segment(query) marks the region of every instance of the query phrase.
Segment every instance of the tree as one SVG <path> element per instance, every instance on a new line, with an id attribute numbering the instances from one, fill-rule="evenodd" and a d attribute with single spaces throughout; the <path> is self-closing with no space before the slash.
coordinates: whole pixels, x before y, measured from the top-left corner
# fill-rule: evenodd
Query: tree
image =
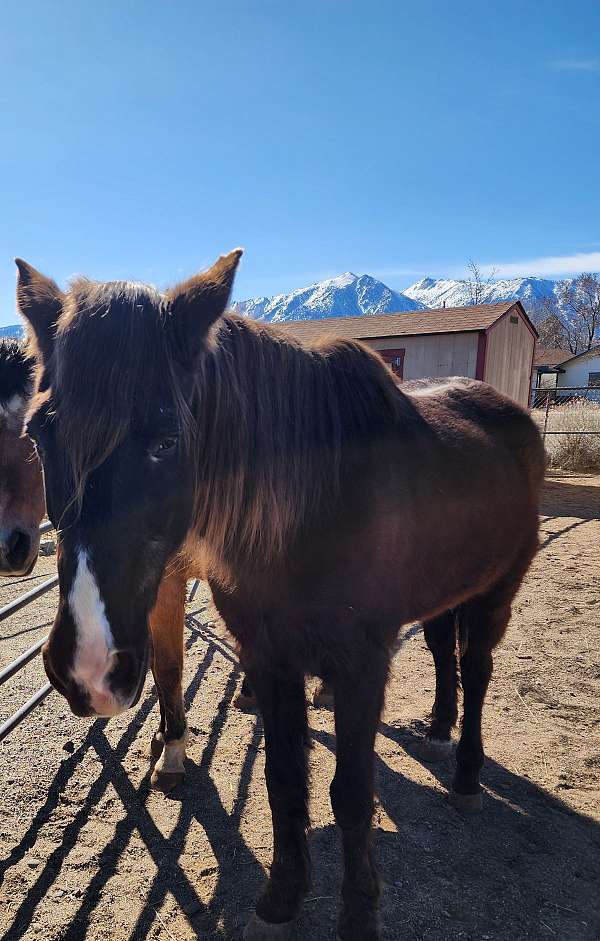
<path id="1" fill-rule="evenodd" d="M 539 335 L 539 344 L 543 347 L 549 349 L 567 349 L 569 344 L 564 324 L 557 315 L 553 313 L 536 323 L 536 327 Z"/>
<path id="2" fill-rule="evenodd" d="M 572 280 L 561 281 L 557 285 L 556 294 L 542 299 L 534 317 L 542 345 L 556 345 L 568 348 L 575 355 L 588 350 L 600 341 L 600 275 L 585 273 Z M 542 333 L 549 338 L 542 341 Z M 559 339 L 558 345 L 553 341 Z"/>
<path id="3" fill-rule="evenodd" d="M 571 281 L 560 282 L 558 288 L 558 302 L 562 312 L 570 350 L 575 354 L 589 350 L 600 340 L 600 275 L 591 273 L 583 273 Z"/>
<path id="4" fill-rule="evenodd" d="M 486 292 L 486 288 L 492 283 L 497 270 L 493 268 L 488 277 L 484 280 L 480 267 L 473 259 L 469 259 L 467 267 L 470 275 L 466 282 L 469 295 L 469 305 L 474 306 L 482 303 Z"/>

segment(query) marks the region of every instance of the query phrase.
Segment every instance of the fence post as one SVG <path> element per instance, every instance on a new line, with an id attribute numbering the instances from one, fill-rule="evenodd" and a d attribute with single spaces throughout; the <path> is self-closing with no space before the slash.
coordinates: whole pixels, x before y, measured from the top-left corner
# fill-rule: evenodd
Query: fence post
<path id="1" fill-rule="evenodd" d="M 543 433 L 542 437 L 544 446 L 545 446 L 545 442 L 547 429 L 549 408 L 550 400 L 550 390 L 548 390 L 546 396 L 545 416 L 544 423 Z"/>

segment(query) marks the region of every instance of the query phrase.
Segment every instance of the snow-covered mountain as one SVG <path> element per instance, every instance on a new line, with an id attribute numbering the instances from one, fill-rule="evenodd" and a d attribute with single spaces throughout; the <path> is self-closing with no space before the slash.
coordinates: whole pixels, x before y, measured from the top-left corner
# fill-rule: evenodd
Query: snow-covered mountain
<path id="1" fill-rule="evenodd" d="M 357 276 L 349 271 L 340 276 L 322 281 L 286 294 L 282 294 L 271 297 L 260 297 L 235 303 L 231 306 L 235 311 L 258 320 L 275 323 L 284 321 L 355 316 L 424 309 L 424 304 L 390 288 L 381 282 L 368 275 Z"/>
<path id="2" fill-rule="evenodd" d="M 24 336 L 24 332 L 22 326 L 18 324 L 15 325 L 0 326 L 0 339 L 8 337 L 20 339 Z"/>
<path id="3" fill-rule="evenodd" d="M 556 281 L 533 277 L 516 278 L 495 280 L 481 286 L 480 303 L 495 303 L 511 300 L 521 300 L 526 306 L 542 298 L 550 296 L 556 291 Z M 468 280 L 441 279 L 425 278 L 404 290 L 403 294 L 431 308 L 466 306 L 473 302 Z"/>

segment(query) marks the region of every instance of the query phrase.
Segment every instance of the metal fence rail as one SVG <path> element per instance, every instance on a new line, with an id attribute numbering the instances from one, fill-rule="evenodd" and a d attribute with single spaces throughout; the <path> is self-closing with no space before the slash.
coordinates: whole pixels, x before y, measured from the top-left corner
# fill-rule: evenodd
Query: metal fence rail
<path id="1" fill-rule="evenodd" d="M 0 743 L 53 691 L 52 685 L 48 682 L 38 690 L 18 709 L 5 721 L 0 726 Z M 58 584 L 58 576 L 54 576 L 0 608 L 0 622 L 23 608 L 39 597 L 48 592 Z M 32 660 L 39 655 L 48 635 L 46 635 L 3 668 L 0 672 L 0 686 L 9 680 Z M 40 526 L 40 535 L 45 534 L 54 528 L 52 523 L 48 521 Z"/>
<path id="2" fill-rule="evenodd" d="M 51 578 L 27 592 L 0 608 L 0 622 L 21 609 L 37 598 L 49 591 L 58 584 L 58 576 L 52 576 Z"/>
<path id="3" fill-rule="evenodd" d="M 600 386 L 584 386 L 564 387 L 560 386 L 548 387 L 532 387 L 530 402 L 532 408 L 540 408 L 544 407 L 549 403 L 558 407 L 567 405 L 577 401 L 583 400 L 595 404 L 600 404 Z"/>
<path id="4" fill-rule="evenodd" d="M 555 429 L 549 426 L 550 415 L 559 415 L 570 405 L 582 403 L 584 406 L 587 402 L 593 408 L 597 407 L 600 416 L 600 386 L 587 386 L 585 387 L 561 387 L 543 388 L 537 387 L 532 390 L 531 406 L 533 410 L 544 410 L 544 420 L 541 429 L 543 441 L 548 436 L 600 436 L 600 424 L 593 428 Z"/>
<path id="5" fill-rule="evenodd" d="M 54 690 L 51 683 L 47 682 L 4 722 L 0 726 L 0 743 Z M 53 588 L 58 584 L 58 576 L 54 576 L 0 608 L 0 622 L 23 608 Z M 41 653 L 42 648 L 48 638 L 47 634 L 0 670 L 0 687 L 9 680 L 32 660 Z M 40 526 L 40 535 L 49 532 L 54 528 L 49 521 Z M 192 585 L 188 600 L 192 601 L 196 593 L 199 583 L 197 579 Z"/>

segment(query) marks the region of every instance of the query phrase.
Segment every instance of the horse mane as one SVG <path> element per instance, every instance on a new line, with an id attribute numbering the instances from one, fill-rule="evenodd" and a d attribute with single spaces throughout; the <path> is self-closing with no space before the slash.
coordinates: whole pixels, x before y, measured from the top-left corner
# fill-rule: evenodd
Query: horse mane
<path id="1" fill-rule="evenodd" d="M 34 363 L 28 356 L 23 344 L 15 339 L 9 338 L 0 340 L 0 403 L 6 404 L 15 394 L 24 400 L 29 398 L 33 390 L 33 379 Z"/>
<path id="2" fill-rule="evenodd" d="M 280 330 L 231 313 L 220 321 L 208 352 L 201 361 L 197 379 L 198 401 L 196 406 L 198 453 L 197 529 L 218 560 L 253 559 L 258 566 L 278 555 L 302 527 L 327 516 L 338 504 L 344 462 L 360 446 L 382 433 L 404 413 L 413 415 L 411 405 L 399 391 L 391 373 L 376 354 L 356 341 L 332 340 L 305 347 Z"/>

